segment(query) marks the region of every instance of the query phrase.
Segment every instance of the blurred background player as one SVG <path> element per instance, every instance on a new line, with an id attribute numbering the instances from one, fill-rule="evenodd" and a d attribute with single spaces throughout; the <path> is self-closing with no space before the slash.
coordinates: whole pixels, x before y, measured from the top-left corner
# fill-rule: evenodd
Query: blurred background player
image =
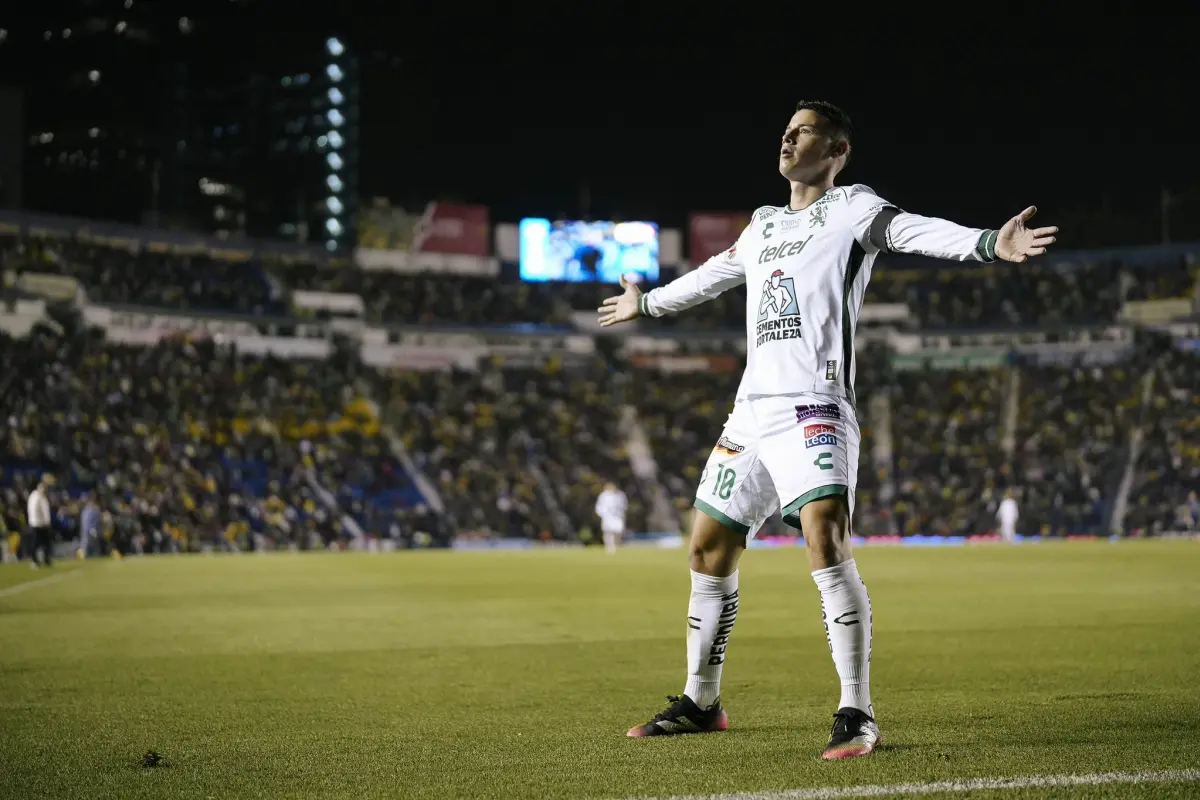
<path id="1" fill-rule="evenodd" d="M 93 496 L 89 494 L 80 517 L 79 525 L 80 535 L 79 546 L 76 557 L 83 559 L 93 554 L 93 549 L 98 547 L 99 543 L 98 539 L 101 519 L 101 511 Z"/>
<path id="2" fill-rule="evenodd" d="M 996 517 L 999 523 L 1000 534 L 1004 542 L 1016 543 L 1016 523 L 1019 517 L 1017 505 L 1012 490 L 1007 490 L 997 510 Z"/>
<path id="3" fill-rule="evenodd" d="M 29 533 L 27 548 L 31 558 L 31 565 L 35 570 L 39 565 L 39 550 L 41 553 L 42 563 L 47 567 L 52 566 L 53 552 L 52 520 L 47 490 L 48 485 L 52 478 L 49 474 L 43 474 L 42 478 L 29 496 L 27 508 L 27 522 Z"/>
<path id="4" fill-rule="evenodd" d="M 625 528 L 625 519 L 627 507 L 627 499 L 624 493 L 612 482 L 608 482 L 596 501 L 595 512 L 601 521 L 601 529 L 603 541 L 608 554 L 614 554 L 620 544 Z"/>

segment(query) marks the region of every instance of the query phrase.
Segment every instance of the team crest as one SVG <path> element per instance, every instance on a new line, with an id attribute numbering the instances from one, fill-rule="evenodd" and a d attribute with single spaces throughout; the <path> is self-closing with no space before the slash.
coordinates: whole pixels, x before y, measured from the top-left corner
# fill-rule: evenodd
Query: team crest
<path id="1" fill-rule="evenodd" d="M 810 228 L 823 227 L 826 223 L 828 208 L 828 204 L 820 201 L 818 201 L 813 207 L 810 214 L 811 219 L 810 224 Z"/>

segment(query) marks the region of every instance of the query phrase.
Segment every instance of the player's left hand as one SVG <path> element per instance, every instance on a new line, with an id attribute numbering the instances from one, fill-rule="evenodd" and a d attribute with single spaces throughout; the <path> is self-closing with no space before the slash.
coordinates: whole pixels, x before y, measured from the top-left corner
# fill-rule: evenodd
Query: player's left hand
<path id="1" fill-rule="evenodd" d="M 999 230 L 995 245 L 996 257 L 1009 262 L 1023 262 L 1031 257 L 1044 254 L 1050 244 L 1055 242 L 1055 235 L 1059 229 L 1053 226 L 1033 229 L 1027 227 L 1026 223 L 1036 214 L 1037 208 L 1032 206 L 1012 218 Z"/>
<path id="2" fill-rule="evenodd" d="M 639 299 L 642 293 L 636 284 L 628 281 L 623 275 L 620 279 L 620 285 L 625 291 L 620 295 L 604 299 L 600 308 L 598 308 L 600 326 L 605 327 L 637 318 L 639 314 Z"/>

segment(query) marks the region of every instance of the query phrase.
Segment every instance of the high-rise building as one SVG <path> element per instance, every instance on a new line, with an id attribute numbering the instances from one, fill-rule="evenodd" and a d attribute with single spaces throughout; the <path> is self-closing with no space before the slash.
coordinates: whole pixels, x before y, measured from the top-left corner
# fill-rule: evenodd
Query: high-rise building
<path id="1" fill-rule="evenodd" d="M 359 176 L 359 97 L 357 61 L 340 38 L 327 37 L 322 41 L 300 42 L 270 70 L 262 69 L 223 83 L 179 80 L 179 147 L 166 174 L 169 184 L 167 205 L 217 231 L 322 243 L 331 250 L 353 245 Z"/>
<path id="2" fill-rule="evenodd" d="M 81 0 L 30 8 L 8 20 L 0 45 L 0 82 L 21 92 L 25 111 L 23 200 L 26 207 L 61 213 L 135 221 L 153 202 L 153 160 L 162 131 L 160 105 L 154 100 L 163 96 L 165 85 L 160 64 L 163 52 L 179 51 L 191 29 L 189 18 L 153 12 L 154 4 L 129 0 Z"/>
<path id="3" fill-rule="evenodd" d="M 25 105 L 24 202 L 29 209 L 211 232 L 230 237 L 249 235 L 320 243 L 333 250 L 352 245 L 359 172 L 359 71 L 350 43 L 319 31 L 283 32 L 265 29 L 272 18 L 256 13 L 252 3 L 152 3 L 145 0 L 81 0 L 56 5 L 53 15 L 28 15 L 0 36 L 0 83 L 21 89 Z"/>
<path id="4" fill-rule="evenodd" d="M 17 90 L 0 86 L 0 209 L 20 209 L 23 205 L 23 156 L 25 148 L 24 140 L 23 103 L 22 94 Z"/>

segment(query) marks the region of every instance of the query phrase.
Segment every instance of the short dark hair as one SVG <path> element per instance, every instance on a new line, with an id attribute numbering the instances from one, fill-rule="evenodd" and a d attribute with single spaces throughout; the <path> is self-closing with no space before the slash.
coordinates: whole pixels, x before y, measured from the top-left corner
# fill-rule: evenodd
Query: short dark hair
<path id="1" fill-rule="evenodd" d="M 852 145 L 853 131 L 853 126 L 849 117 L 842 109 L 831 103 L 824 101 L 811 101 L 803 100 L 796 104 L 796 111 L 811 110 L 818 114 L 826 120 L 835 133 Z"/>

